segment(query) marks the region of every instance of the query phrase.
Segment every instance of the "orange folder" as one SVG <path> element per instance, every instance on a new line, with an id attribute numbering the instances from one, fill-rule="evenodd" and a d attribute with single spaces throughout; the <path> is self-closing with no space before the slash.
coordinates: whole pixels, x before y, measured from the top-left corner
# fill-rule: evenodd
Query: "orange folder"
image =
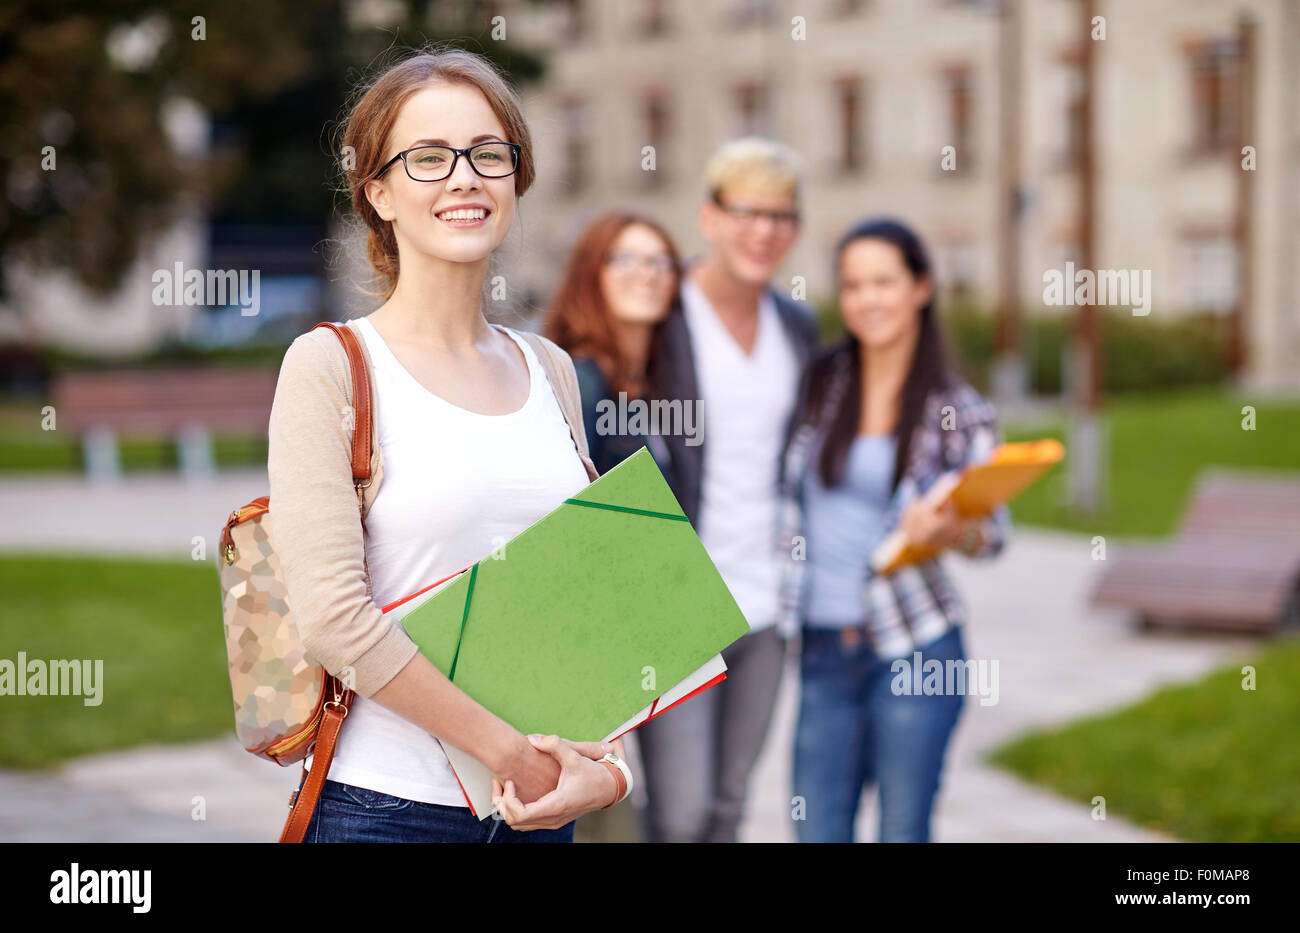
<path id="1" fill-rule="evenodd" d="M 1017 495 L 1064 457 L 1064 446 L 1057 440 L 1049 438 L 1032 441 L 1000 444 L 988 460 L 961 471 L 953 471 L 939 478 L 921 498 L 938 510 L 951 501 L 961 517 L 985 517 Z M 877 573 L 887 576 L 901 567 L 933 558 L 939 551 L 920 547 L 907 540 L 900 528 L 888 535 L 873 553 L 871 566 Z"/>

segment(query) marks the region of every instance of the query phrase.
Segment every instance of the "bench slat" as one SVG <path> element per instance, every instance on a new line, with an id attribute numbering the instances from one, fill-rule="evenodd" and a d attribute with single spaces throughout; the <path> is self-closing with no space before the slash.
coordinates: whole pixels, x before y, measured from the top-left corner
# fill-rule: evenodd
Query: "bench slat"
<path id="1" fill-rule="evenodd" d="M 134 432 L 150 435 L 171 435 L 190 424 L 200 425 L 214 431 L 265 432 L 279 374 L 268 368 L 212 369 L 87 372 L 64 373 L 56 379 L 54 390 L 56 412 L 62 422 L 78 432 L 100 426 L 124 433 Z"/>
<path id="2" fill-rule="evenodd" d="M 1260 477 L 1215 471 L 1203 475 L 1187 509 L 1178 536 L 1166 545 L 1118 547 L 1096 580 L 1089 599 L 1095 604 L 1124 607 L 1173 625 L 1181 621 L 1268 627 L 1277 624 L 1300 579 L 1300 480 L 1268 475 Z"/>

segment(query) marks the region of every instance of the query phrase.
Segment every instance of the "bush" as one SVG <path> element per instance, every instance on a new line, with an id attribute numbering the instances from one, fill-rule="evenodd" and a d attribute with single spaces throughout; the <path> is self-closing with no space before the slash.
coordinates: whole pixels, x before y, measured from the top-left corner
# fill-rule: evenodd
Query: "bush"
<path id="1" fill-rule="evenodd" d="M 1133 316 L 1129 310 L 1102 310 L 1100 326 L 1103 344 L 1103 376 L 1105 393 L 1121 394 L 1163 388 L 1218 385 L 1227 377 L 1225 320 L 1207 313 L 1191 313 L 1167 320 Z M 945 342 L 952 363 L 979 391 L 988 392 L 995 353 L 996 323 L 994 315 L 971 304 L 951 304 L 940 310 Z M 1075 319 L 1072 314 L 1039 312 L 1022 319 L 1022 343 L 1030 392 L 1037 394 L 1060 394 L 1063 383 L 1063 351 L 1073 334 Z M 817 310 L 824 341 L 834 339 L 845 331 L 834 301 L 826 301 L 819 304 Z"/>

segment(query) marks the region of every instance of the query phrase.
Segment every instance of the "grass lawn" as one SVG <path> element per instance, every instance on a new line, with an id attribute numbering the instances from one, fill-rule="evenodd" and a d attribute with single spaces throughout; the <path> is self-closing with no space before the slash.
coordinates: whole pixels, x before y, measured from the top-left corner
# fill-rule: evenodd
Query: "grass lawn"
<path id="1" fill-rule="evenodd" d="M 1300 713 L 1300 640 L 1293 638 L 1266 646 L 1255 660 L 1256 690 L 1244 690 L 1241 668 L 1223 668 L 1196 682 L 1161 690 L 1142 702 L 1112 714 L 1083 719 L 1060 729 L 1030 733 L 996 750 L 989 761 L 1089 806 L 1097 794 L 1105 798 L 1107 815 L 1120 815 L 1141 825 L 1186 840 L 1204 842 L 1300 842 L 1300 744 L 1294 741 L 1295 724 Z"/>
<path id="2" fill-rule="evenodd" d="M 1160 395 L 1118 396 L 1106 402 L 1110 460 L 1108 507 L 1095 517 L 1075 514 L 1064 505 L 1066 466 L 1064 462 L 1012 502 L 1013 519 L 1019 523 L 1080 531 L 1086 534 L 1160 536 L 1173 532 L 1191 496 L 1197 475 L 1208 465 L 1251 470 L 1293 470 L 1300 478 L 1300 400 L 1266 402 L 1219 391 L 1197 390 Z M 1009 441 L 1051 436 L 1066 442 L 1063 423 L 1031 426 L 1003 425 Z M 1255 406 L 1255 430 L 1243 430 L 1241 409 L 1246 403 Z"/>
<path id="3" fill-rule="evenodd" d="M 84 456 L 80 442 L 66 433 L 47 432 L 47 436 L 9 437 L 0 442 L 0 472 L 24 472 L 79 473 L 84 470 Z M 119 457 L 123 472 L 152 471 L 175 471 L 180 467 L 175 442 L 161 439 L 126 439 L 119 440 Z M 261 465 L 265 465 L 267 457 L 267 441 L 265 437 L 252 438 L 214 435 L 212 441 L 214 459 L 219 469 Z"/>
<path id="4" fill-rule="evenodd" d="M 233 707 L 226 663 L 217 572 L 213 562 L 116 561 L 42 556 L 4 556 L 0 558 L 0 587 L 7 597 L 0 624 L 0 656 L 14 662 L 20 649 L 30 659 L 103 659 L 102 704 L 87 707 L 80 696 L 6 696 L 0 699 L 0 766 L 40 768 L 72 756 L 154 742 L 176 742 L 234 733 Z"/>
<path id="5" fill-rule="evenodd" d="M 43 472 L 75 474 L 84 471 L 84 457 L 80 440 L 75 432 L 65 429 L 46 431 L 41 429 L 43 400 L 0 399 L 0 475 L 9 472 Z M 125 435 L 118 438 L 119 455 L 123 472 L 178 470 L 179 462 L 174 439 Z M 267 439 L 265 434 L 253 436 L 214 434 L 212 440 L 214 457 L 218 468 L 265 465 L 267 457 Z"/>
<path id="6" fill-rule="evenodd" d="M 1180 838 L 1199 841 L 1300 841 L 1300 747 L 1287 738 L 1300 716 L 1300 642 L 1292 639 L 1266 647 L 1256 662 L 1258 690 L 1244 691 L 1239 668 L 1223 669 L 1198 682 L 1166 689 L 1125 710 L 1081 720 L 1057 730 L 1031 733 L 998 749 L 991 762 L 1088 805 L 1097 794 L 1106 798 L 1107 811 Z M 1117 397 L 1106 402 L 1110 459 L 1108 508 L 1094 517 L 1076 515 L 1063 505 L 1066 475 L 1064 463 L 1011 504 L 1015 522 L 1105 535 L 1167 536 L 1175 531 L 1194 490 L 1197 475 L 1208 466 L 1300 473 L 1300 401 L 1266 402 L 1219 391 L 1184 391 L 1172 394 Z M 1005 425 L 1008 441 L 1050 436 L 1066 441 L 1063 423 L 1040 426 Z M 1255 430 L 1242 430 L 1244 404 L 1255 406 Z"/>

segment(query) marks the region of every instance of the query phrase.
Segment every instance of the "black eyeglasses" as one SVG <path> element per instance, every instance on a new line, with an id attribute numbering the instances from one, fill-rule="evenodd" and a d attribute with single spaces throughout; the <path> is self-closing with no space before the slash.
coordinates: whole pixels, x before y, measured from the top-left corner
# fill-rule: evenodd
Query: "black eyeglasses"
<path id="1" fill-rule="evenodd" d="M 714 197 L 713 201 L 722 210 L 735 218 L 739 222 L 748 226 L 752 225 L 762 218 L 766 218 L 770 220 L 775 228 L 784 232 L 788 232 L 794 229 L 800 221 L 801 215 L 796 211 L 771 211 L 745 206 L 729 205 L 723 202 L 720 197 Z"/>
<path id="2" fill-rule="evenodd" d="M 489 141 L 461 149 L 439 145 L 423 145 L 399 152 L 374 175 L 372 179 L 379 179 L 396 161 L 401 160 L 409 177 L 414 181 L 429 182 L 443 180 L 452 174 L 460 157 L 465 155 L 474 171 L 482 177 L 491 178 L 508 177 L 517 171 L 521 148 L 519 144 L 501 141 Z"/>

